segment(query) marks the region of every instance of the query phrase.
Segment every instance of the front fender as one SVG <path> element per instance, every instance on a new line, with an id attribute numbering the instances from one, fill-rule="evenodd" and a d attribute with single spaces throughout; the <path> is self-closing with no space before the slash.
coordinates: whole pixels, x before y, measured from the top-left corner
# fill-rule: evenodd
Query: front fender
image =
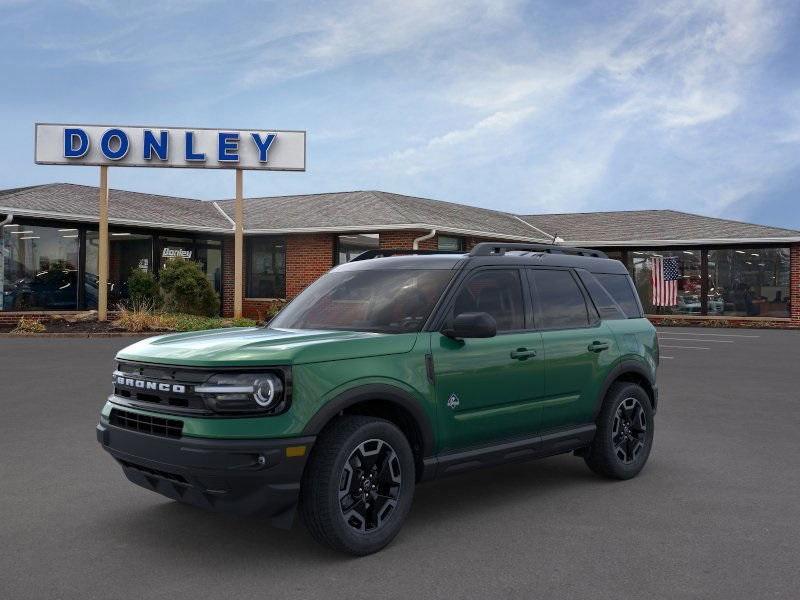
<path id="1" fill-rule="evenodd" d="M 374 400 L 386 401 L 405 409 L 417 423 L 422 439 L 423 456 L 428 456 L 432 453 L 434 446 L 434 434 L 431 419 L 424 409 L 419 399 L 410 392 L 392 384 L 382 383 L 360 383 L 339 392 L 325 402 L 309 421 L 303 431 L 303 435 L 317 435 L 331 419 L 344 410 L 359 403 Z"/>

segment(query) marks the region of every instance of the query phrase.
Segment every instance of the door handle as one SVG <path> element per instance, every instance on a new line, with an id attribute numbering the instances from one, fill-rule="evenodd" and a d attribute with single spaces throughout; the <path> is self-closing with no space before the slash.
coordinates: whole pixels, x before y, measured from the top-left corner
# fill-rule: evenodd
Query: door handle
<path id="1" fill-rule="evenodd" d="M 588 345 L 588 350 L 594 352 L 598 352 L 609 349 L 609 343 L 605 342 L 598 341 L 594 341 Z"/>
<path id="2" fill-rule="evenodd" d="M 536 351 L 525 348 L 518 348 L 517 350 L 511 351 L 510 356 L 512 359 L 521 360 L 525 360 L 528 358 L 536 356 Z"/>

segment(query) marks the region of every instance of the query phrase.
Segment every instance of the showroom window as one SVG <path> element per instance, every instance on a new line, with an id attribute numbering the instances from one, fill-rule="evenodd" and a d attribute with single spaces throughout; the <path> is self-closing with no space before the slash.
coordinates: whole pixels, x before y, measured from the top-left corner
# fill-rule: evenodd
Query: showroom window
<path id="1" fill-rule="evenodd" d="M 360 254 L 366 251 L 380 248 L 379 238 L 379 234 L 363 234 L 357 234 L 339 235 L 337 239 L 336 264 L 343 264 L 348 262 Z"/>
<path id="2" fill-rule="evenodd" d="M 443 236 L 439 235 L 438 238 L 438 250 L 455 251 L 460 251 L 464 250 L 464 239 L 460 237 L 448 236 Z"/>
<path id="3" fill-rule="evenodd" d="M 789 300 L 790 292 L 790 248 L 716 248 L 708 250 L 708 314 L 713 315 L 757 317 L 790 318 Z"/>
<path id="4" fill-rule="evenodd" d="M 110 230 L 109 238 L 108 306 L 114 309 L 129 298 L 128 281 L 132 273 L 137 270 L 153 273 L 153 239 L 152 235 L 133 232 Z M 99 233 L 94 230 L 88 230 L 85 235 L 86 245 L 84 264 L 84 301 L 87 308 L 97 308 L 98 288 Z"/>
<path id="5" fill-rule="evenodd" d="M 285 239 L 277 237 L 247 238 L 247 266 L 246 289 L 248 298 L 285 298 Z"/>
<path id="6" fill-rule="evenodd" d="M 630 253 L 633 271 L 633 276 L 639 296 L 646 314 L 671 314 L 698 315 L 702 314 L 702 252 L 698 249 L 687 249 L 683 250 L 638 250 Z"/>
<path id="7" fill-rule="evenodd" d="M 221 297 L 222 291 L 222 242 L 218 240 L 197 240 L 197 260 L 216 293 Z"/>
<path id="8" fill-rule="evenodd" d="M 9 224 L 2 227 L 0 246 L 2 253 L 0 280 L 1 308 L 5 310 L 76 310 L 78 305 L 79 230 L 71 227 L 47 227 L 19 224 Z"/>

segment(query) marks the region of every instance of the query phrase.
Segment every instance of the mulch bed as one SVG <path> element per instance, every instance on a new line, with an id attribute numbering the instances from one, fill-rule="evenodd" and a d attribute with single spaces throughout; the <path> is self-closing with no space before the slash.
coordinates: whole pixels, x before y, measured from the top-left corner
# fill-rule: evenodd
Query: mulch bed
<path id="1" fill-rule="evenodd" d="M 131 333 L 123 329 L 114 326 L 112 321 L 108 321 L 102 322 L 94 320 L 87 320 L 72 322 L 61 319 L 52 319 L 43 323 L 47 330 L 42 333 L 38 333 L 24 334 L 34 336 L 39 335 L 44 336 L 51 334 L 110 334 L 131 335 Z M 0 333 L 9 333 L 14 329 L 16 325 L 13 324 L 9 325 L 0 325 Z M 153 331 L 146 334 L 152 335 L 156 335 L 160 332 Z"/>

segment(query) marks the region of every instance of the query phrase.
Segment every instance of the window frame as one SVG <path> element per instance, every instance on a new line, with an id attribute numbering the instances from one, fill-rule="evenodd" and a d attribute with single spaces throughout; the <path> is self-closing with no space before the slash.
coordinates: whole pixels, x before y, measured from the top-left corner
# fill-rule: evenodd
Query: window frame
<path id="1" fill-rule="evenodd" d="M 529 286 L 535 321 L 537 325 L 536 329 L 543 332 L 548 331 L 567 331 L 598 328 L 602 324 L 602 320 L 587 290 L 573 268 L 565 267 L 545 267 L 531 266 L 524 269 L 529 282 Z M 587 318 L 587 325 L 583 326 L 569 327 L 542 327 L 544 319 L 541 308 L 542 304 L 540 292 L 535 280 L 534 271 L 564 271 L 568 273 L 577 287 L 583 297 Z"/>
<path id="2" fill-rule="evenodd" d="M 463 236 L 449 235 L 437 235 L 437 250 L 449 251 L 458 252 L 463 252 L 466 247 L 465 239 Z M 458 248 L 454 250 L 441 247 L 441 239 L 443 238 L 450 239 L 458 241 Z"/>
<path id="3" fill-rule="evenodd" d="M 644 310 L 635 285 L 630 274 L 618 273 L 593 272 L 587 270 L 588 273 L 595 278 L 600 285 L 605 289 L 613 301 L 617 303 L 625 316 L 625 319 L 635 319 L 644 317 Z M 634 301 L 635 306 L 638 312 L 635 316 L 628 316 L 621 305 L 614 296 L 609 288 L 601 281 L 601 276 L 606 276 L 621 277 L 625 279 L 626 285 L 631 293 Z"/>
<path id="4" fill-rule="evenodd" d="M 446 298 L 441 307 L 434 309 L 433 328 L 423 327 L 421 331 L 440 331 L 447 327 L 450 313 L 458 296 L 470 280 L 480 273 L 492 270 L 513 271 L 517 272 L 519 279 L 523 304 L 523 329 L 497 331 L 497 336 L 535 331 L 530 295 L 526 288 L 523 267 L 516 265 L 490 265 L 480 266 L 463 271 L 459 276 L 455 278 L 450 288 L 446 290 Z"/>
<path id="5" fill-rule="evenodd" d="M 287 295 L 286 290 L 287 259 L 288 253 L 286 236 L 276 235 L 260 235 L 247 237 L 245 239 L 243 260 L 245 261 L 243 289 L 243 298 L 249 300 L 281 300 L 286 299 Z M 283 241 L 284 256 L 283 265 L 283 286 L 282 295 L 276 296 L 261 296 L 249 294 L 249 287 L 252 280 L 252 274 L 251 251 L 255 242 L 266 240 Z"/>

